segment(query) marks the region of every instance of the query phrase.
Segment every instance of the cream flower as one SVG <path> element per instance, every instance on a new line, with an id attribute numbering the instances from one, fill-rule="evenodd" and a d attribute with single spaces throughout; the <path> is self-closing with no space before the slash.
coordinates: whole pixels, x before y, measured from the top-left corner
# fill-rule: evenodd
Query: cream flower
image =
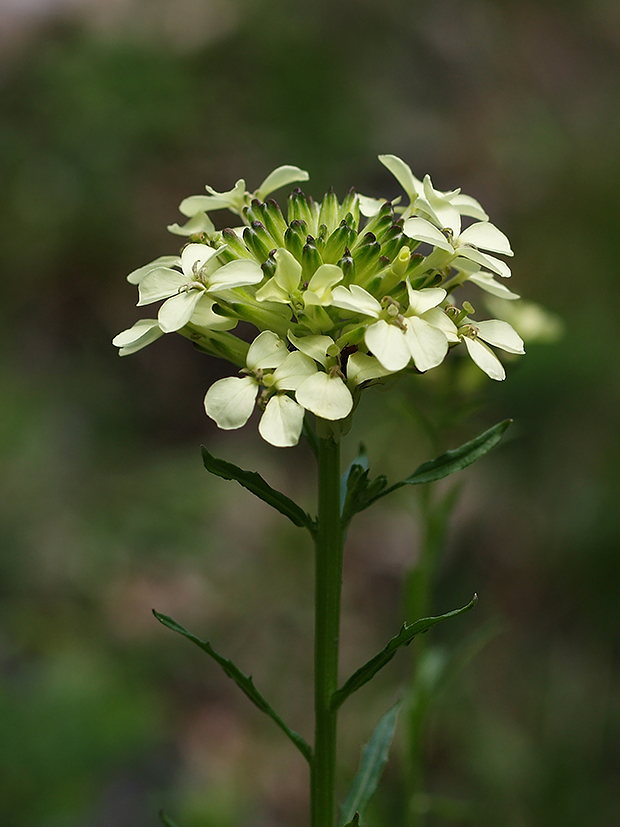
<path id="1" fill-rule="evenodd" d="M 309 176 L 307 172 L 295 166 L 289 165 L 283 165 L 271 172 L 254 192 L 248 192 L 245 179 L 239 179 L 232 190 L 222 193 L 218 192 L 208 185 L 205 188 L 209 194 L 192 196 L 184 199 L 179 206 L 179 211 L 190 220 L 184 225 L 172 224 L 167 227 L 170 232 L 180 235 L 189 236 L 195 233 L 204 232 L 211 234 L 216 230 L 207 213 L 220 209 L 227 209 L 237 215 L 242 216 L 244 208 L 250 204 L 254 198 L 264 200 L 269 194 L 282 187 L 292 183 L 309 180 Z"/>
<path id="2" fill-rule="evenodd" d="M 465 344 L 469 354 L 475 364 L 491 378 L 498 381 L 504 380 L 506 375 L 502 364 L 488 345 L 492 345 L 510 353 L 521 354 L 525 353 L 523 341 L 511 325 L 501 320 L 489 320 L 478 322 L 467 320 L 465 324 L 459 328 L 458 332 Z"/>
<path id="3" fill-rule="evenodd" d="M 220 267 L 217 257 L 224 248 L 214 249 L 203 244 L 191 243 L 183 249 L 180 262 L 182 272 L 164 266 L 150 270 L 138 283 L 140 298 L 138 306 L 147 305 L 165 299 L 157 316 L 162 332 L 167 333 L 179 330 L 189 322 L 196 311 L 200 312 L 202 326 L 212 329 L 230 329 L 235 326 L 235 322 L 217 315 L 212 310 L 216 297 L 233 288 L 255 284 L 262 280 L 263 272 L 256 262 L 249 260 L 234 260 Z"/>
<path id="4" fill-rule="evenodd" d="M 230 430 L 239 428 L 246 424 L 254 409 L 257 399 L 264 411 L 259 424 L 259 432 L 266 441 L 277 447 L 287 447 L 297 444 L 303 427 L 304 407 L 287 395 L 286 391 L 295 391 L 304 380 L 318 371 L 313 360 L 298 351 L 289 353 L 284 341 L 270 331 L 263 331 L 249 347 L 244 377 L 229 377 L 216 381 L 207 391 L 204 402 L 207 415 L 214 420 L 221 429 Z"/>
<path id="5" fill-rule="evenodd" d="M 407 219 L 404 224 L 403 231 L 410 238 L 430 244 L 446 253 L 445 263 L 450 263 L 459 256 L 469 260 L 505 278 L 511 276 L 510 267 L 490 253 L 497 253 L 508 256 L 514 255 L 508 239 L 497 227 L 487 221 L 478 221 L 461 231 L 461 212 L 446 195 L 434 189 L 429 176 L 425 176 L 423 185 L 424 197 L 420 199 L 422 210 L 428 218 L 416 216 Z"/>
<path id="6" fill-rule="evenodd" d="M 367 326 L 364 336 L 365 344 L 387 372 L 396 372 L 406 367 L 412 359 L 418 371 L 424 372 L 440 364 L 448 351 L 448 337 L 446 331 L 456 334 L 456 328 L 444 313 L 436 307 L 446 298 L 446 291 L 441 288 L 429 288 L 414 290 L 407 281 L 409 307 L 402 312 L 399 305 L 388 297 L 384 298 L 384 306 L 367 291 L 354 284 L 350 288 L 338 287 L 333 292 L 332 304 L 336 307 L 373 317 L 378 320 Z"/>

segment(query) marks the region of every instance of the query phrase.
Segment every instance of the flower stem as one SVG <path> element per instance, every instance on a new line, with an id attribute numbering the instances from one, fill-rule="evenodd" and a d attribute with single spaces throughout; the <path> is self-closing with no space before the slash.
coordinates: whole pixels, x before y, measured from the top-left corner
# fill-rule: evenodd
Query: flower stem
<path id="1" fill-rule="evenodd" d="M 344 539 L 340 516 L 340 445 L 329 436 L 323 438 L 318 436 L 318 528 L 315 539 L 315 742 L 311 770 L 311 827 L 333 827 L 335 806 L 335 781 L 337 722 L 337 710 L 332 708 L 331 699 L 338 686 L 338 662 L 343 550 Z"/>

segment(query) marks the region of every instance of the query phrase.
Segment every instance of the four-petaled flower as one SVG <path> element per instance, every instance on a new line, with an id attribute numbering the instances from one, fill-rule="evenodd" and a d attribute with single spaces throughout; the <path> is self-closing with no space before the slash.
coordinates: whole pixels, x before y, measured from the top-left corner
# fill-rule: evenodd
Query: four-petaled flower
<path id="1" fill-rule="evenodd" d="M 316 373 L 317 367 L 313 360 L 299 351 L 288 352 L 286 344 L 275 334 L 270 331 L 264 331 L 251 343 L 247 356 L 247 368 L 242 371 L 245 375 L 241 377 L 229 377 L 216 381 L 207 391 L 204 402 L 206 413 L 224 430 L 237 429 L 246 424 L 254 409 L 256 400 L 264 410 L 259 425 L 259 432 L 266 441 L 277 447 L 285 447 L 297 444 L 303 427 L 304 408 L 286 393 L 296 390 L 304 379 Z"/>
<path id="2" fill-rule="evenodd" d="M 164 333 L 174 332 L 185 326 L 195 314 L 199 314 L 201 326 L 216 330 L 228 330 L 235 326 L 236 321 L 217 315 L 212 309 L 218 296 L 225 296 L 228 291 L 234 288 L 256 284 L 262 280 L 263 272 L 256 262 L 249 260 L 237 260 L 221 265 L 217 258 L 224 248 L 214 249 L 203 244 L 191 243 L 182 250 L 180 262 L 182 272 L 168 267 L 158 267 L 149 271 L 139 282 L 139 306 L 147 305 L 158 301 L 165 300 L 158 313 L 158 323 Z"/>

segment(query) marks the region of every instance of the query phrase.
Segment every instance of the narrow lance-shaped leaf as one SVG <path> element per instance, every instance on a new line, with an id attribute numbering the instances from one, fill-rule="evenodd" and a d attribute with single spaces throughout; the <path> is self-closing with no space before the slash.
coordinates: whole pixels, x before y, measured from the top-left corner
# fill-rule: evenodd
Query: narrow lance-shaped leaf
<path id="1" fill-rule="evenodd" d="M 233 464 L 215 457 L 202 445 L 201 449 L 204 466 L 210 473 L 227 480 L 234 480 L 262 500 L 287 517 L 297 526 L 307 528 L 312 534 L 315 530 L 314 519 L 290 498 L 273 488 L 256 472 L 246 471 Z"/>
<path id="2" fill-rule="evenodd" d="M 178 827 L 178 825 L 166 816 L 163 810 L 162 809 L 159 813 L 160 820 L 161 820 L 163 824 L 167 827 Z"/>
<path id="3" fill-rule="evenodd" d="M 153 610 L 154 616 L 165 626 L 190 640 L 217 662 L 225 672 L 257 707 L 271 718 L 290 739 L 309 762 L 312 756 L 312 749 L 303 737 L 288 727 L 282 719 L 273 709 L 253 683 L 252 677 L 246 675 L 230 660 L 224 657 L 214 650 L 208 642 L 201 640 L 171 618 Z"/>
<path id="4" fill-rule="evenodd" d="M 392 659 L 397 650 L 401 647 L 409 644 L 415 636 L 450 618 L 458 616 L 468 611 L 476 605 L 478 598 L 475 594 L 471 601 L 465 606 L 440 616 L 424 618 L 409 625 L 405 623 L 398 634 L 389 641 L 387 646 L 354 673 L 332 696 L 332 707 L 336 709 L 352 694 L 367 682 Z"/>
<path id="5" fill-rule="evenodd" d="M 362 818 L 365 807 L 377 788 L 384 767 L 387 761 L 389 748 L 393 738 L 398 714 L 401 706 L 401 700 L 382 716 L 375 728 L 368 743 L 363 750 L 360 766 L 347 796 L 341 807 L 341 813 L 338 827 L 347 827 L 359 824 Z"/>
<path id="6" fill-rule="evenodd" d="M 406 485 L 414 485 L 434 482 L 466 468 L 496 446 L 513 420 L 508 419 L 497 424 L 470 441 L 455 449 L 448 451 L 436 458 L 421 465 L 409 476 L 403 480 L 381 491 L 369 499 L 363 505 L 364 509 L 382 497 Z"/>

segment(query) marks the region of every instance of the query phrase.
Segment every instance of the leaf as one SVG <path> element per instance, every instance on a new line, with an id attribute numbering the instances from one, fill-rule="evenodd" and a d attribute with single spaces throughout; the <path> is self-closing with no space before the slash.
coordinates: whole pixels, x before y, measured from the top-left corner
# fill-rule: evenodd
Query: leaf
<path id="1" fill-rule="evenodd" d="M 288 497 L 270 486 L 257 472 L 246 471 L 233 464 L 215 457 L 202 445 L 201 449 L 204 466 L 210 473 L 227 480 L 235 480 L 243 487 L 287 517 L 297 526 L 307 528 L 311 533 L 315 533 L 315 522 L 309 514 Z"/>
<path id="2" fill-rule="evenodd" d="M 377 788 L 384 766 L 387 761 L 389 748 L 392 741 L 395 729 L 397 716 L 401 705 L 401 700 L 382 716 L 375 728 L 368 743 L 363 750 L 359 769 L 354 779 L 348 794 L 341 808 L 339 827 L 348 827 L 359 823 L 365 807 Z"/>
<path id="3" fill-rule="evenodd" d="M 161 820 L 163 824 L 167 827 L 178 827 L 178 825 L 167 817 L 162 809 L 159 813 L 160 820 Z"/>
<path id="4" fill-rule="evenodd" d="M 459 471 L 465 468 L 480 458 L 497 445 L 506 430 L 513 421 L 509 419 L 499 423 L 458 448 L 446 452 L 433 460 L 423 463 L 407 478 L 379 492 L 364 504 L 364 509 L 382 497 L 406 485 L 414 485 L 434 482 Z"/>
<path id="5" fill-rule="evenodd" d="M 341 478 L 341 513 L 343 529 L 347 526 L 354 514 L 366 508 L 370 501 L 374 500 L 387 483 L 386 477 L 381 475 L 373 480 L 369 480 L 369 463 L 364 445 L 360 444 L 358 454 Z"/>
<path id="6" fill-rule="evenodd" d="M 398 634 L 389 641 L 386 647 L 355 672 L 332 696 L 332 708 L 336 709 L 352 694 L 371 679 L 375 674 L 389 662 L 400 647 L 410 644 L 415 636 L 450 618 L 458 616 L 468 611 L 475 606 L 478 601 L 476 594 L 466 606 L 440 616 L 424 618 L 408 625 L 405 623 Z"/>
<path id="7" fill-rule="evenodd" d="M 312 749 L 302 736 L 290 729 L 281 718 L 273 709 L 255 686 L 252 677 L 246 675 L 230 660 L 217 653 L 208 642 L 199 639 L 171 618 L 153 610 L 154 615 L 163 625 L 187 638 L 194 643 L 216 661 L 226 673 L 258 708 L 270 717 L 291 740 L 309 762 L 312 755 Z"/>

